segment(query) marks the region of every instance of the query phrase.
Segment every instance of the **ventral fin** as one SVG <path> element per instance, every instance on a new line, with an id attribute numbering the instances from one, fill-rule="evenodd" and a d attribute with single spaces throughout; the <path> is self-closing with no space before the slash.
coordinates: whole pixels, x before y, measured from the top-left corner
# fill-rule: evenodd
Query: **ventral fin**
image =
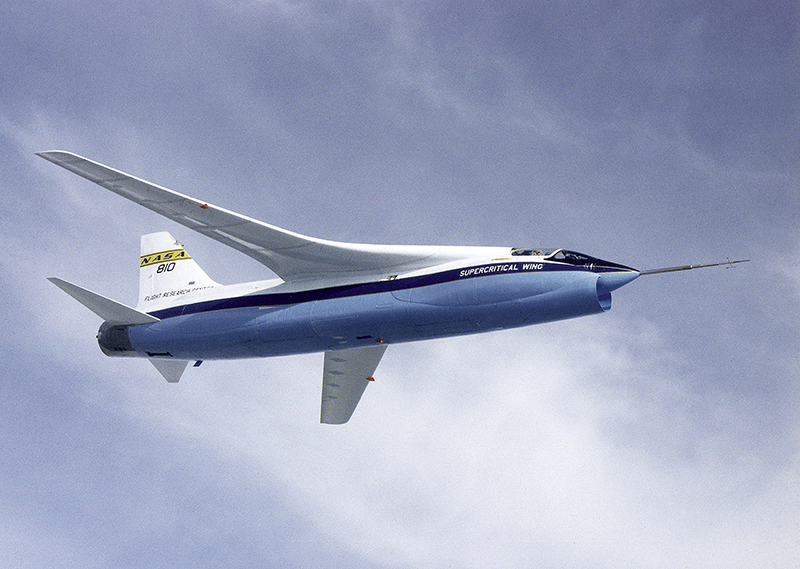
<path id="1" fill-rule="evenodd" d="M 150 361 L 153 365 L 166 380 L 168 383 L 178 383 L 189 361 L 181 361 L 163 360 L 151 359 Z"/>

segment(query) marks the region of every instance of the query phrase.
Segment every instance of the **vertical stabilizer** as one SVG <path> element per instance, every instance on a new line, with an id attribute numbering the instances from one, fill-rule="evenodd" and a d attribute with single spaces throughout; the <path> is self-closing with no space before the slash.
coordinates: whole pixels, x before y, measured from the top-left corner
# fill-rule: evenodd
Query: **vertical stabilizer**
<path id="1" fill-rule="evenodd" d="M 218 286 L 188 254 L 181 243 L 167 232 L 160 232 L 141 236 L 140 276 L 139 299 L 137 309 L 143 312 L 150 312 L 174 305 L 179 298 L 189 292 Z"/>

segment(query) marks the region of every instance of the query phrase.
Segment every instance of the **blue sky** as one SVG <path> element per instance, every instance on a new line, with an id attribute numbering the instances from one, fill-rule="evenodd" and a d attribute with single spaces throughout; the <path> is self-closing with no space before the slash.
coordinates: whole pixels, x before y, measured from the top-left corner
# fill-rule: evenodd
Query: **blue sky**
<path id="1" fill-rule="evenodd" d="M 800 474 L 798 392 L 800 373 L 800 133 L 797 8 L 793 2 L 598 3 L 207 2 L 178 3 L 31 2 L 0 8 L 0 126 L 4 313 L 0 423 L 0 564 L 11 567 L 420 567 L 787 567 L 800 558 Z M 147 362 L 106 359 L 95 345 L 97 318 L 44 279 L 55 275 L 132 305 L 136 301 L 140 234 L 170 230 L 214 279 L 226 283 L 269 277 L 262 265 L 52 166 L 32 153 L 52 148 L 76 152 L 178 191 L 301 233 L 337 240 L 376 243 L 564 246 L 641 269 L 749 257 L 747 265 L 642 278 L 614 294 L 614 308 L 606 315 L 474 337 L 390 347 L 351 422 L 341 428 L 318 425 L 322 355 L 206 364 L 168 386 Z"/>

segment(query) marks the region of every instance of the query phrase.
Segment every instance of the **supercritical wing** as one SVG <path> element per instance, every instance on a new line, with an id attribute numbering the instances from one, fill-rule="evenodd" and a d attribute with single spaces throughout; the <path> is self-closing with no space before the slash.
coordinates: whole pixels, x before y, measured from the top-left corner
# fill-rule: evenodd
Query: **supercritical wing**
<path id="1" fill-rule="evenodd" d="M 438 247 L 352 244 L 319 239 L 288 231 L 162 187 L 69 152 L 61 151 L 37 152 L 41 157 L 153 211 L 250 256 L 266 266 L 284 280 L 326 279 L 371 277 L 396 273 L 399 269 L 410 270 L 427 267 L 450 259 L 448 254 L 441 254 Z"/>

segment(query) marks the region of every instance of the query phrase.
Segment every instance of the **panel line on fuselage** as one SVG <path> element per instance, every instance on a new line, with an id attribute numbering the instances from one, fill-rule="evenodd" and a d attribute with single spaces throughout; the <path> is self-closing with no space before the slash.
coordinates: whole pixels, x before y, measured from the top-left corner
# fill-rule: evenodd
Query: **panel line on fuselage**
<path id="1" fill-rule="evenodd" d="M 410 277 L 393 278 L 370 282 L 330 286 L 321 288 L 290 292 L 269 292 L 195 302 L 154 311 L 148 314 L 163 320 L 167 318 L 213 311 L 255 307 L 284 306 L 314 301 L 377 294 L 424 287 L 461 280 L 517 273 L 529 273 L 558 271 L 567 272 L 592 272 L 600 274 L 607 272 L 621 272 L 620 267 L 607 267 L 595 265 L 590 268 L 562 263 L 540 260 L 522 261 L 511 260 L 503 262 L 491 262 Z"/>

